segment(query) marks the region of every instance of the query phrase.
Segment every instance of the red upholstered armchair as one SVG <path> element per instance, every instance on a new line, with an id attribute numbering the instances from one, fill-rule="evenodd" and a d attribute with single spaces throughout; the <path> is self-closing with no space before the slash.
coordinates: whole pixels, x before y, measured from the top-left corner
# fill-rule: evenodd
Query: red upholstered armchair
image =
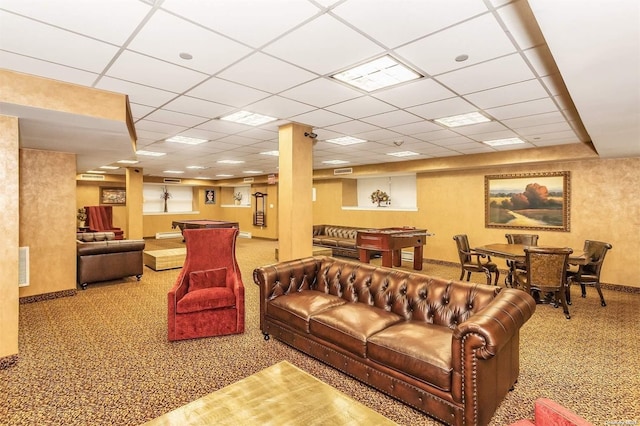
<path id="1" fill-rule="evenodd" d="M 181 272 L 175 284 L 168 294 L 168 340 L 172 341 L 194 338 L 243 333 L 245 325 L 244 287 L 235 254 L 236 240 L 238 233 L 238 228 L 209 228 L 205 229 L 185 229 L 183 233 L 187 250 L 186 258 Z"/>
<path id="2" fill-rule="evenodd" d="M 119 228 L 113 226 L 112 218 L 113 218 L 112 206 L 85 206 L 85 210 L 87 217 L 87 225 L 91 232 L 114 232 L 116 240 L 123 240 L 123 231 Z"/>
<path id="3" fill-rule="evenodd" d="M 572 411 L 549 399 L 545 398 L 538 398 L 534 404 L 534 420 L 524 419 L 511 424 L 510 426 L 593 426 L 593 425 Z"/>

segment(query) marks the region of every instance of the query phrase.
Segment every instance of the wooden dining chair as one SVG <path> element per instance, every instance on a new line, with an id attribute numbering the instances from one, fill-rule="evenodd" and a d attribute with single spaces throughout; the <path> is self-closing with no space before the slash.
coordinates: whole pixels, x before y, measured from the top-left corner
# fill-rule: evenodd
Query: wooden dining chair
<path id="1" fill-rule="evenodd" d="M 569 270 L 568 275 L 569 279 L 566 296 L 569 304 L 571 303 L 570 288 L 572 283 L 580 284 L 581 288 L 581 297 L 586 298 L 586 284 L 594 285 L 598 292 L 601 302 L 601 306 L 607 306 L 600 285 L 600 274 L 606 254 L 613 246 L 609 243 L 590 240 L 586 240 L 584 246 L 585 255 L 589 260 L 587 264 L 579 266 L 577 270 Z"/>
<path id="2" fill-rule="evenodd" d="M 466 280 L 469 281 L 472 272 L 480 272 L 485 274 L 487 279 L 487 284 L 491 286 L 491 274 L 495 274 L 495 278 L 494 285 L 497 285 L 500 273 L 497 265 L 491 261 L 491 257 L 484 254 L 478 253 L 472 250 L 469 245 L 467 234 L 460 234 L 453 237 L 456 242 L 461 268 L 461 274 L 459 279 L 462 280 L 466 271 L 467 276 Z M 484 257 L 488 260 L 483 261 Z"/>
<path id="3" fill-rule="evenodd" d="M 515 234 L 509 233 L 505 234 L 508 244 L 517 244 L 527 246 L 537 246 L 539 236 L 536 234 Z M 505 283 L 510 287 L 513 283 L 509 281 L 511 281 L 513 276 L 516 272 L 526 272 L 526 266 L 524 261 L 515 261 L 507 259 L 506 263 L 512 273 L 507 275 L 505 279 Z"/>
<path id="4" fill-rule="evenodd" d="M 566 299 L 567 280 L 566 279 L 568 261 L 569 255 L 574 252 L 571 248 L 535 247 L 528 247 L 524 249 L 525 255 L 526 272 L 522 272 L 516 273 L 516 284 L 520 288 L 533 296 L 537 303 L 552 303 L 557 309 L 559 300 L 562 305 L 564 313 L 566 318 L 570 320 L 570 316 Z"/>

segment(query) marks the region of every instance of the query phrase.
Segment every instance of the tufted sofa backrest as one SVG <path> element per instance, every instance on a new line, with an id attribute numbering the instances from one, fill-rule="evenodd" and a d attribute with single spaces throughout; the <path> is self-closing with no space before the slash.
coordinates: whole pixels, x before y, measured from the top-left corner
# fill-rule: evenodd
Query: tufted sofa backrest
<path id="1" fill-rule="evenodd" d="M 350 302 L 363 303 L 398 314 L 408 320 L 414 320 L 453 328 L 489 304 L 500 291 L 499 287 L 455 281 L 393 269 L 377 267 L 372 265 L 327 257 L 321 260 L 317 272 L 317 276 L 312 283 L 309 279 L 310 270 L 296 278 L 292 277 L 294 281 L 305 278 L 296 288 L 310 287 L 316 290 L 338 296 Z"/>
<path id="2" fill-rule="evenodd" d="M 336 226 L 326 225 L 324 229 L 325 235 L 329 237 L 333 237 L 351 239 L 356 239 L 357 235 L 358 228 L 345 227 L 341 226 Z"/>

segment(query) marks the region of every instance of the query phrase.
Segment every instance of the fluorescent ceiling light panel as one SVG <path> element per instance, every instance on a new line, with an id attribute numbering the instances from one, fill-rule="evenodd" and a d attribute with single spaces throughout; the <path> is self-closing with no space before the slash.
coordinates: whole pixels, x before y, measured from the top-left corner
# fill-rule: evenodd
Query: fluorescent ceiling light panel
<path id="1" fill-rule="evenodd" d="M 250 174 L 258 174 L 263 173 L 263 171 L 255 170 L 245 170 L 247 171 L 243 171 L 243 173 Z"/>
<path id="2" fill-rule="evenodd" d="M 222 164 L 241 164 L 245 162 L 241 160 L 220 160 L 216 162 Z"/>
<path id="3" fill-rule="evenodd" d="M 193 166 L 188 166 L 185 168 L 190 169 L 205 169 L 207 168 L 203 166 L 191 165 Z"/>
<path id="4" fill-rule="evenodd" d="M 410 151 L 400 151 L 398 152 L 387 153 L 387 155 L 389 155 L 397 157 L 403 157 L 416 156 L 420 154 Z"/>
<path id="5" fill-rule="evenodd" d="M 387 55 L 377 59 L 334 75 L 333 78 L 369 92 L 408 81 L 418 79 L 423 76 L 409 68 L 392 57 Z"/>
<path id="6" fill-rule="evenodd" d="M 232 177 L 235 175 L 231 174 L 217 174 L 216 177 Z"/>
<path id="7" fill-rule="evenodd" d="M 259 154 L 266 155 L 275 156 L 279 156 L 279 152 L 278 150 L 275 150 L 271 151 L 262 152 Z"/>
<path id="8" fill-rule="evenodd" d="M 184 144 L 195 145 L 196 145 L 207 142 L 209 140 L 205 139 L 195 138 L 184 136 L 174 136 L 172 137 L 164 140 L 167 142 L 182 143 Z"/>
<path id="9" fill-rule="evenodd" d="M 493 147 L 497 146 L 501 146 L 519 144 L 523 144 L 526 142 L 519 138 L 504 138 L 506 139 L 501 139 L 482 141 L 483 143 Z"/>
<path id="10" fill-rule="evenodd" d="M 491 121 L 489 118 L 478 112 L 470 113 L 459 115 L 440 118 L 433 120 L 447 127 L 457 127 Z"/>
<path id="11" fill-rule="evenodd" d="M 219 119 L 223 120 L 228 121 L 255 126 L 258 126 L 276 120 L 276 118 L 271 117 L 259 114 L 246 111 L 239 111 Z"/>
<path id="12" fill-rule="evenodd" d="M 100 166 L 101 169 L 110 170 L 115 170 L 120 168 L 116 166 L 115 166 Z"/>
<path id="13" fill-rule="evenodd" d="M 331 139 L 327 139 L 326 142 L 344 146 L 367 142 L 366 140 L 361 139 L 349 136 L 348 136 L 336 138 Z"/>
<path id="14" fill-rule="evenodd" d="M 195 177 L 195 179 L 198 179 L 209 180 L 213 178 L 209 177 L 201 176 L 203 177 L 198 176 L 200 177 Z"/>
<path id="15" fill-rule="evenodd" d="M 327 164 L 336 165 L 345 164 L 349 163 L 349 161 L 341 160 L 325 160 L 327 161 L 322 161 L 322 164 Z"/>
<path id="16" fill-rule="evenodd" d="M 122 164 L 136 164 L 140 161 L 134 160 L 120 160 L 116 162 Z"/>
<path id="17" fill-rule="evenodd" d="M 86 173 L 100 174 L 104 174 L 106 173 L 105 171 L 97 170 L 87 170 Z"/>
<path id="18" fill-rule="evenodd" d="M 164 170 L 163 173 L 181 174 L 185 173 L 183 172 L 185 171 L 171 170 Z"/>
<path id="19" fill-rule="evenodd" d="M 160 152 L 149 151 L 143 150 L 140 150 L 136 151 L 136 155 L 151 156 L 157 157 L 166 155 L 166 153 Z"/>

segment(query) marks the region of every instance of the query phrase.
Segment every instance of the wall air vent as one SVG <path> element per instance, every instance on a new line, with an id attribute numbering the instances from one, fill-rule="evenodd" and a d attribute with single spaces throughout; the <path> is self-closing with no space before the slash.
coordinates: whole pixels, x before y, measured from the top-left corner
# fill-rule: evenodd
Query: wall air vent
<path id="1" fill-rule="evenodd" d="M 181 179 L 177 178 L 164 178 L 163 181 L 165 183 L 181 183 Z"/>
<path id="2" fill-rule="evenodd" d="M 98 180 L 103 181 L 105 180 L 105 176 L 104 175 L 96 174 L 81 174 L 80 177 L 81 180 Z"/>
<path id="3" fill-rule="evenodd" d="M 246 183 L 250 183 L 254 182 L 254 178 L 252 177 L 247 177 L 243 179 L 243 182 Z"/>
<path id="4" fill-rule="evenodd" d="M 29 286 L 29 247 L 19 247 L 19 262 L 18 283 L 19 287 Z"/>
<path id="5" fill-rule="evenodd" d="M 350 167 L 348 168 L 342 168 L 334 169 L 334 175 L 344 175 L 351 174 L 353 173 L 353 169 Z"/>

